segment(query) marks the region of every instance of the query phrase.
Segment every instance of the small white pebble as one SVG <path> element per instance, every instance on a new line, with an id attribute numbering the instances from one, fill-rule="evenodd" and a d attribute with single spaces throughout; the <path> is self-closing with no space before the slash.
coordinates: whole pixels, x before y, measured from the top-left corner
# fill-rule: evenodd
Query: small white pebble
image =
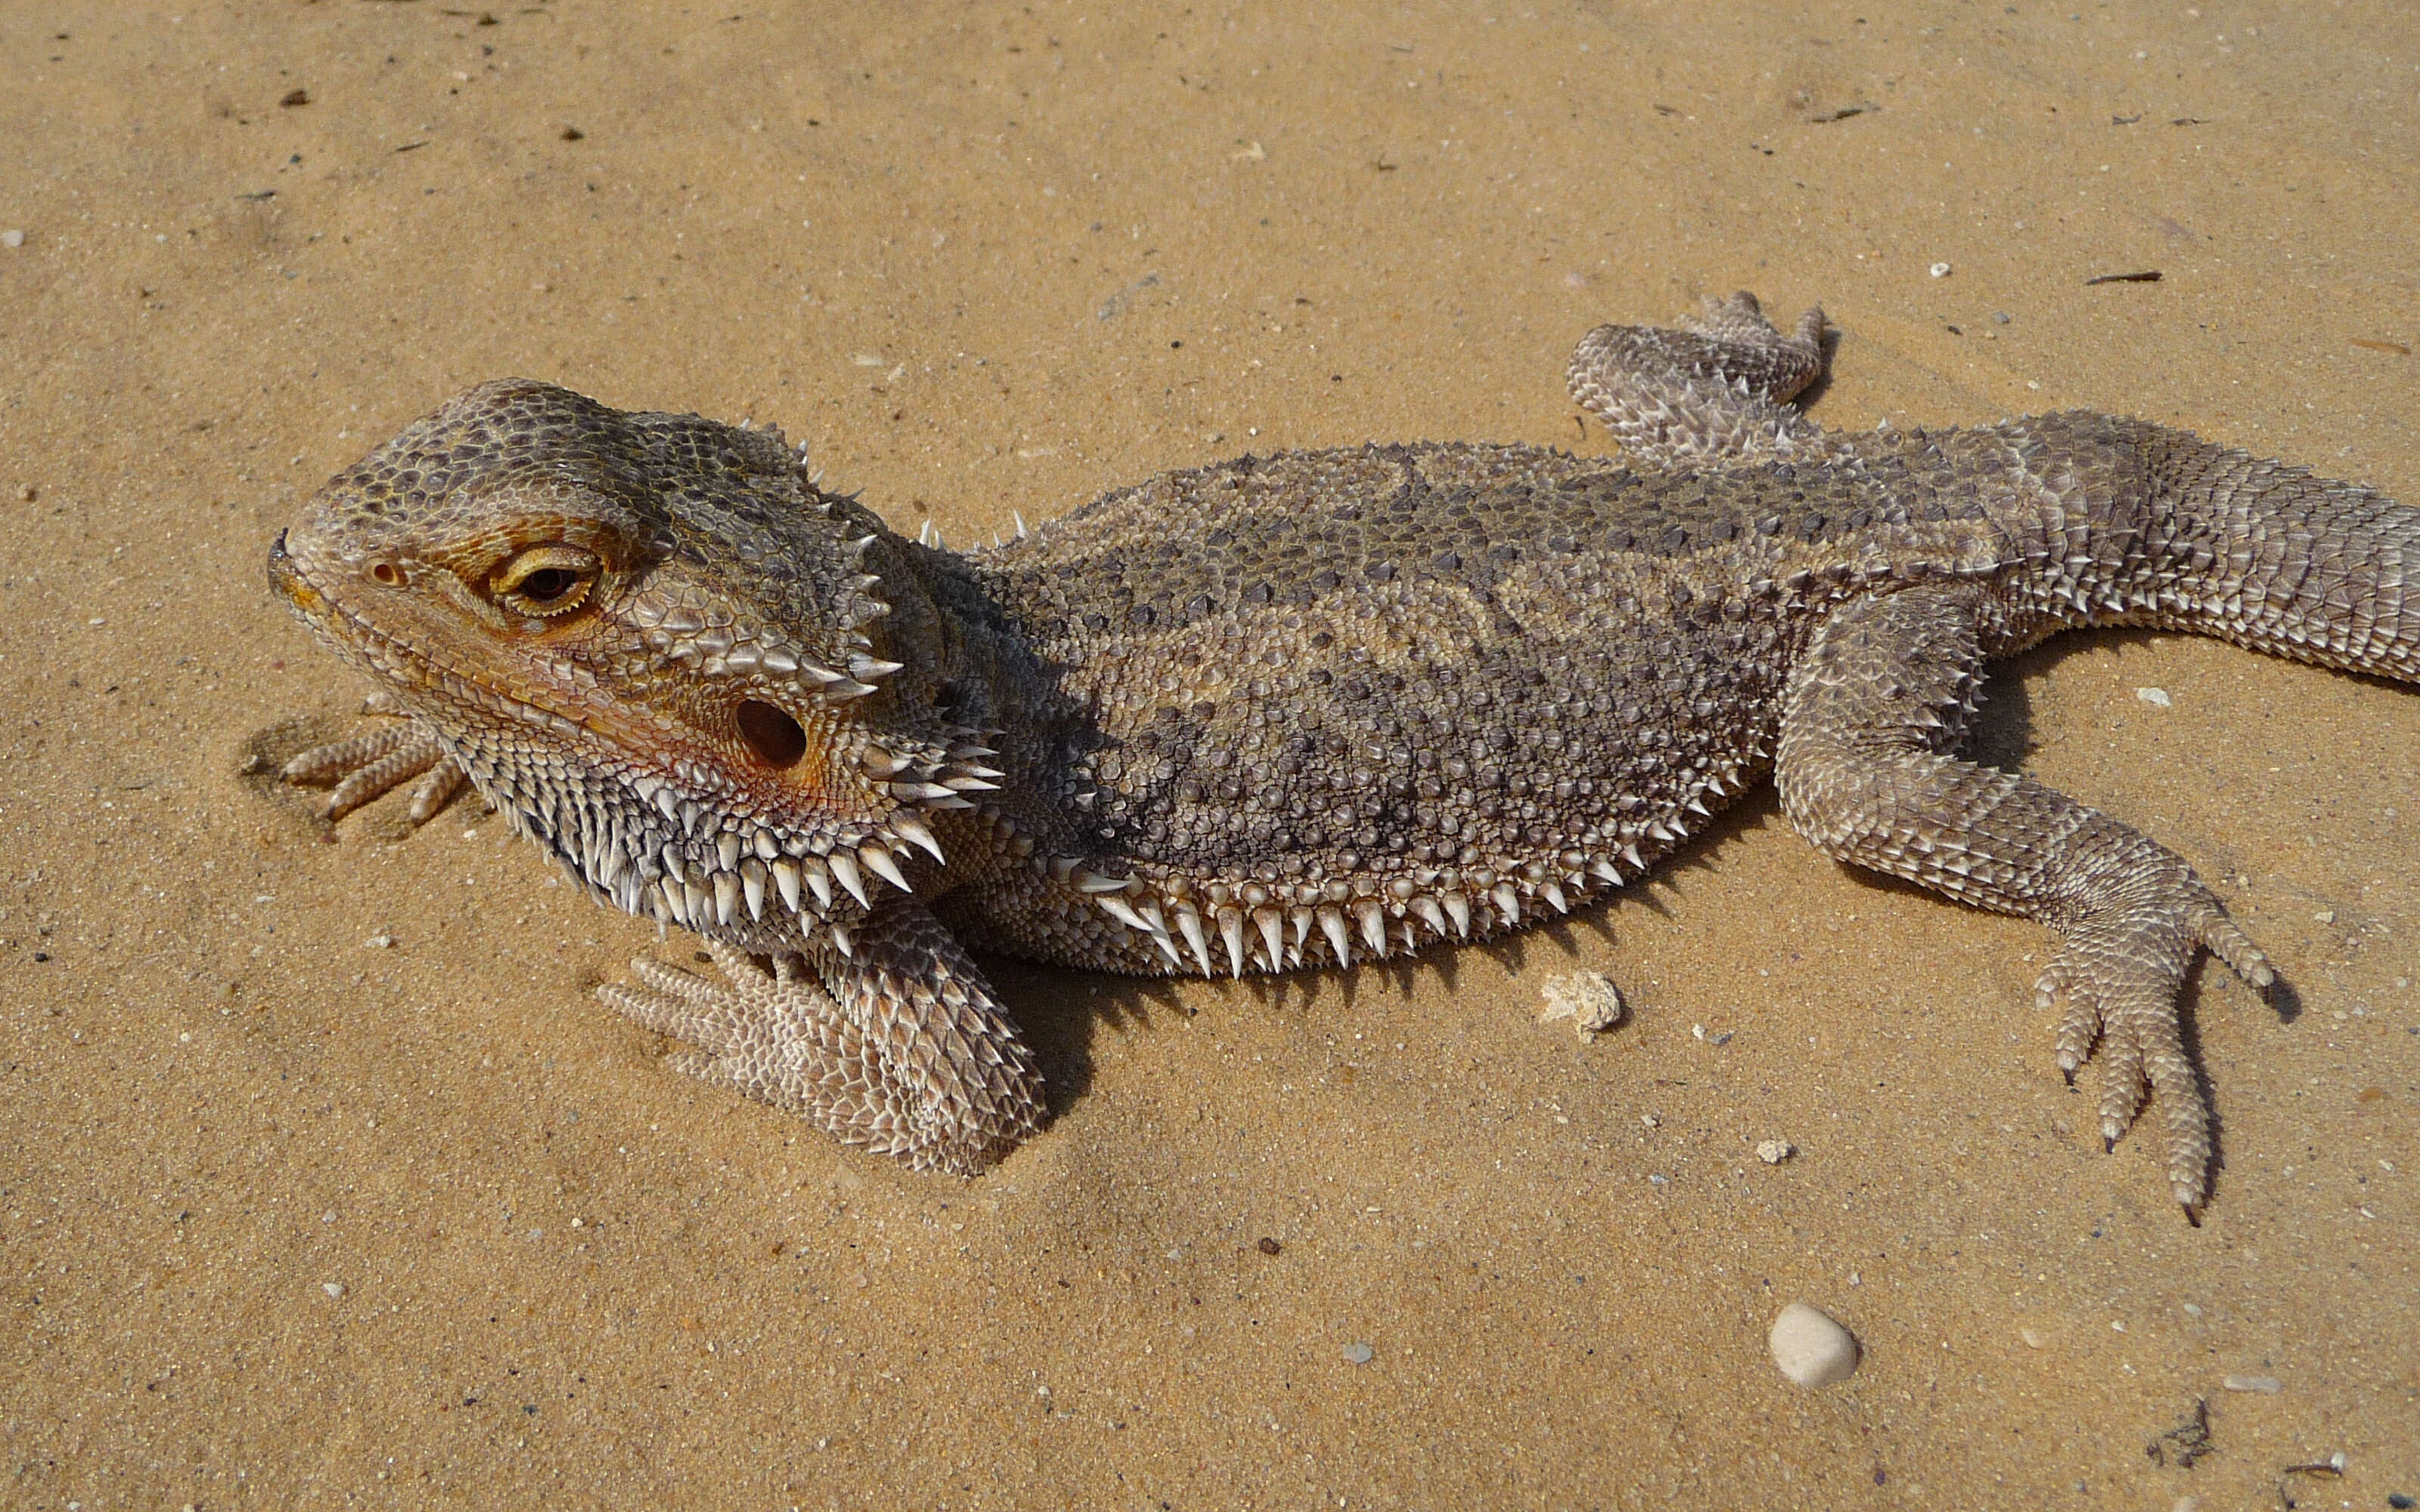
<path id="1" fill-rule="evenodd" d="M 2224 1389 L 2231 1392 L 2253 1393 L 2273 1395 L 2282 1391 L 2282 1382 L 2276 1378 L 2268 1376 L 2239 1374 L 2226 1374 L 2221 1383 Z"/>
<path id="2" fill-rule="evenodd" d="M 1647 1113 L 1640 1116 L 1642 1126 L 1651 1130 L 1660 1127 L 1660 1119 L 1652 1113 Z"/>
<path id="3" fill-rule="evenodd" d="M 2332 909 L 2316 911 L 2312 916 L 2315 921 L 2324 924 L 2334 924 L 2336 920 L 2336 912 Z"/>
<path id="4" fill-rule="evenodd" d="M 2135 695 L 2139 701 L 2162 708 L 2172 707 L 2172 698 L 2164 689 L 2155 687 L 2142 687 L 2135 689 Z"/>
<path id="5" fill-rule="evenodd" d="M 1811 1389 L 1846 1380 L 1858 1365 L 1858 1350 L 1852 1334 L 1825 1313 L 1803 1302 L 1792 1302 L 1778 1314 L 1770 1330 L 1768 1343 L 1775 1364 L 1792 1382 Z"/>
<path id="6" fill-rule="evenodd" d="M 1949 276 L 1952 270 L 1951 265 L 1945 261 L 1938 261 L 1930 265 L 1928 271 L 1931 278 L 1940 279 Z"/>
<path id="7" fill-rule="evenodd" d="M 1344 1346 L 1342 1352 L 1344 1359 L 1349 1363 L 1358 1365 L 1370 1363 L 1374 1356 L 1374 1350 L 1366 1343 L 1356 1342 Z"/>
<path id="8" fill-rule="evenodd" d="M 344 1284 L 339 1282 L 322 1283 L 322 1290 L 332 1299 L 341 1299 L 345 1294 L 347 1289 Z"/>
<path id="9" fill-rule="evenodd" d="M 2044 1347 L 2045 1338 L 2036 1330 L 2029 1327 L 2021 1327 L 2019 1332 L 2022 1341 L 2030 1349 L 2039 1350 Z"/>
<path id="10" fill-rule="evenodd" d="M 376 949 L 391 949 L 396 943 L 396 937 L 389 933 L 380 933 L 368 937 L 364 943 L 365 948 Z"/>
<path id="11" fill-rule="evenodd" d="M 2170 1512 L 2199 1512 L 2201 1504 L 2198 1498 L 2189 1495 L 2178 1497 L 2171 1505 Z"/>
<path id="12" fill-rule="evenodd" d="M 2182 1309 L 2188 1317 L 2198 1319 L 2204 1316 L 2204 1309 L 2197 1304 L 2193 1303 L 2182 1304 Z"/>
<path id="13" fill-rule="evenodd" d="M 0 245 L 11 249 L 22 248 L 25 239 L 25 233 L 21 229 L 11 229 L 0 232 Z"/>
<path id="14" fill-rule="evenodd" d="M 1566 1018 L 1575 1020 L 1577 1036 L 1584 1041 L 1620 1023 L 1624 1015 L 1623 1002 L 1614 983 L 1601 973 L 1583 971 L 1547 979 L 1541 985 L 1546 1006 L 1538 1018 L 1542 1024 Z"/>
<path id="15" fill-rule="evenodd" d="M 1791 1158 L 1795 1152 L 1794 1147 L 1786 1140 L 1778 1139 L 1764 1139 L 1756 1146 L 1756 1152 L 1760 1160 L 1768 1165 L 1777 1165 Z"/>

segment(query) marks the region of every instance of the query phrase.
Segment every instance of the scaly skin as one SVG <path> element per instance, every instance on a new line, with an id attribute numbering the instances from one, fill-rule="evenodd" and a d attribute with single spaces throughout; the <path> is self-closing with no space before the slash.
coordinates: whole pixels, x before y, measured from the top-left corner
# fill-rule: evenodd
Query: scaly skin
<path id="1" fill-rule="evenodd" d="M 1624 444 L 1622 462 L 1524 446 L 1413 444 L 1293 453 L 1164 474 L 991 549 L 961 555 L 902 539 L 853 499 L 821 491 L 775 433 L 609 409 L 557 387 L 506 379 L 459 396 L 327 485 L 271 554 L 271 579 L 334 648 L 379 680 L 410 727 L 298 757 L 289 775 L 338 782 L 332 811 L 422 773 L 415 819 L 465 776 L 600 900 L 706 934 L 729 984 L 650 964 L 608 1002 L 703 1049 L 688 1067 L 925 1168 L 979 1170 L 1039 1127 L 1043 1102 L 1030 1056 L 964 946 L 1116 972 L 1213 975 L 1352 964 L 1552 918 L 1639 875 L 1715 810 L 1772 774 L 1791 823 L 1827 854 L 2056 929 L 2064 938 L 2037 992 L 2068 1004 L 2056 1053 L 2069 1073 L 2102 1046 L 2103 1134 L 2114 1142 L 2153 1089 L 2166 1117 L 2171 1189 L 2189 1212 L 2207 1192 L 2207 1113 L 2179 1036 L 2177 994 L 2200 949 L 2263 986 L 2271 968 L 2181 858 L 2046 787 L 1954 756 L 1984 665 L 2066 627 L 2133 623 L 2200 631 L 2286 656 L 2411 680 L 2420 671 L 2420 608 L 2404 597 L 2405 562 L 2420 564 L 2420 515 L 2373 493 L 2132 420 L 2071 412 L 1959 431 L 1825 435 L 1789 404 L 1824 365 L 1820 311 L 1782 336 L 1744 294 L 1678 329 L 1601 327 L 1579 345 L 1572 388 Z"/>

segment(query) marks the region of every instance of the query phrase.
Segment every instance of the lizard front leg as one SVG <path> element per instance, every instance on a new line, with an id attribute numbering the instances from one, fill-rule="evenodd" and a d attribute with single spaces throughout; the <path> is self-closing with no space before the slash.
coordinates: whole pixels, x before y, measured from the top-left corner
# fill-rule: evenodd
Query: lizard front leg
<path id="1" fill-rule="evenodd" d="M 2187 968 L 2205 947 L 2257 988 L 2274 980 L 2266 960 L 2182 859 L 2140 833 L 2032 779 L 1979 766 L 1949 755 L 1971 706 L 1982 662 L 1983 589 L 1955 584 L 1851 600 L 1835 610 L 1793 668 L 1787 689 L 1776 778 L 1785 813 L 1799 831 L 1832 857 L 1885 872 L 1980 907 L 2033 918 L 2059 932 L 2063 943 L 2036 985 L 2037 1007 L 2068 1004 L 2056 1041 L 2060 1068 L 2071 1075 L 2099 1042 L 2104 1066 L 2100 1124 L 2113 1145 L 2152 1090 L 2165 1118 L 2171 1190 L 2189 1213 L 2206 1193 L 2210 1148 L 2207 1109 L 2180 1037 L 2178 998 Z"/>
<path id="2" fill-rule="evenodd" d="M 364 714 L 398 717 L 405 722 L 383 726 L 357 737 L 310 748 L 297 754 L 281 768 L 280 777 L 293 783 L 332 785 L 322 816 L 333 823 L 414 778 L 418 779 L 409 800 L 408 818 L 414 826 L 426 824 L 469 781 L 466 770 L 442 744 L 433 724 L 407 714 L 390 695 L 378 692 L 365 702 Z"/>
<path id="3" fill-rule="evenodd" d="M 1042 1086 L 1030 1051 L 959 943 L 919 902 L 898 897 L 881 902 L 851 933 L 848 953 L 830 945 L 819 948 L 812 974 L 795 954 L 775 955 L 769 974 L 733 946 L 707 940 L 724 983 L 641 958 L 632 966 L 643 984 L 600 987 L 601 1000 L 642 1024 L 698 1047 L 675 1066 L 785 1110 L 801 1113 L 843 1141 L 890 1154 L 912 1167 L 975 1175 L 1039 1129 L 1043 1116 Z"/>

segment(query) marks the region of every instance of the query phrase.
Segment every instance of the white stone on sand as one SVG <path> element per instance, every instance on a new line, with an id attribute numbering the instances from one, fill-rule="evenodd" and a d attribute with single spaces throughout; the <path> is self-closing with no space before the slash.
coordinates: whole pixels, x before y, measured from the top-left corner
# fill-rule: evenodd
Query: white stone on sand
<path id="1" fill-rule="evenodd" d="M 1576 1034 L 1583 1041 L 1620 1024 L 1624 1015 L 1624 1005 L 1613 981 L 1598 972 L 1581 971 L 1549 979 L 1542 983 L 1542 994 L 1547 1006 L 1538 1018 L 1542 1024 L 1566 1018 L 1575 1019 Z"/>
<path id="2" fill-rule="evenodd" d="M 1776 1317 L 1769 1333 L 1769 1347 L 1775 1363 L 1784 1375 L 1801 1386 L 1814 1388 L 1843 1381 L 1854 1371 L 1860 1358 L 1856 1343 L 1848 1330 L 1820 1309 L 1802 1302 L 1792 1302 Z"/>

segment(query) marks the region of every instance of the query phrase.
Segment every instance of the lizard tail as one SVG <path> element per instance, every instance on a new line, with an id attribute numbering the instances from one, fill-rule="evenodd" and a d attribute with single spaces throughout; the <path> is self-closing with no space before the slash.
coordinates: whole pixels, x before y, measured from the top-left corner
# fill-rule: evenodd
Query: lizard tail
<path id="1" fill-rule="evenodd" d="M 2182 432 L 2145 425 L 2139 438 L 2152 486 L 2141 551 L 2150 582 L 2138 584 L 2151 612 L 2124 617 L 2209 634 L 2282 656 L 2406 681 L 2420 681 L 2420 512 L 2365 486 L 2323 479 L 2304 469 L 2206 442 Z"/>

